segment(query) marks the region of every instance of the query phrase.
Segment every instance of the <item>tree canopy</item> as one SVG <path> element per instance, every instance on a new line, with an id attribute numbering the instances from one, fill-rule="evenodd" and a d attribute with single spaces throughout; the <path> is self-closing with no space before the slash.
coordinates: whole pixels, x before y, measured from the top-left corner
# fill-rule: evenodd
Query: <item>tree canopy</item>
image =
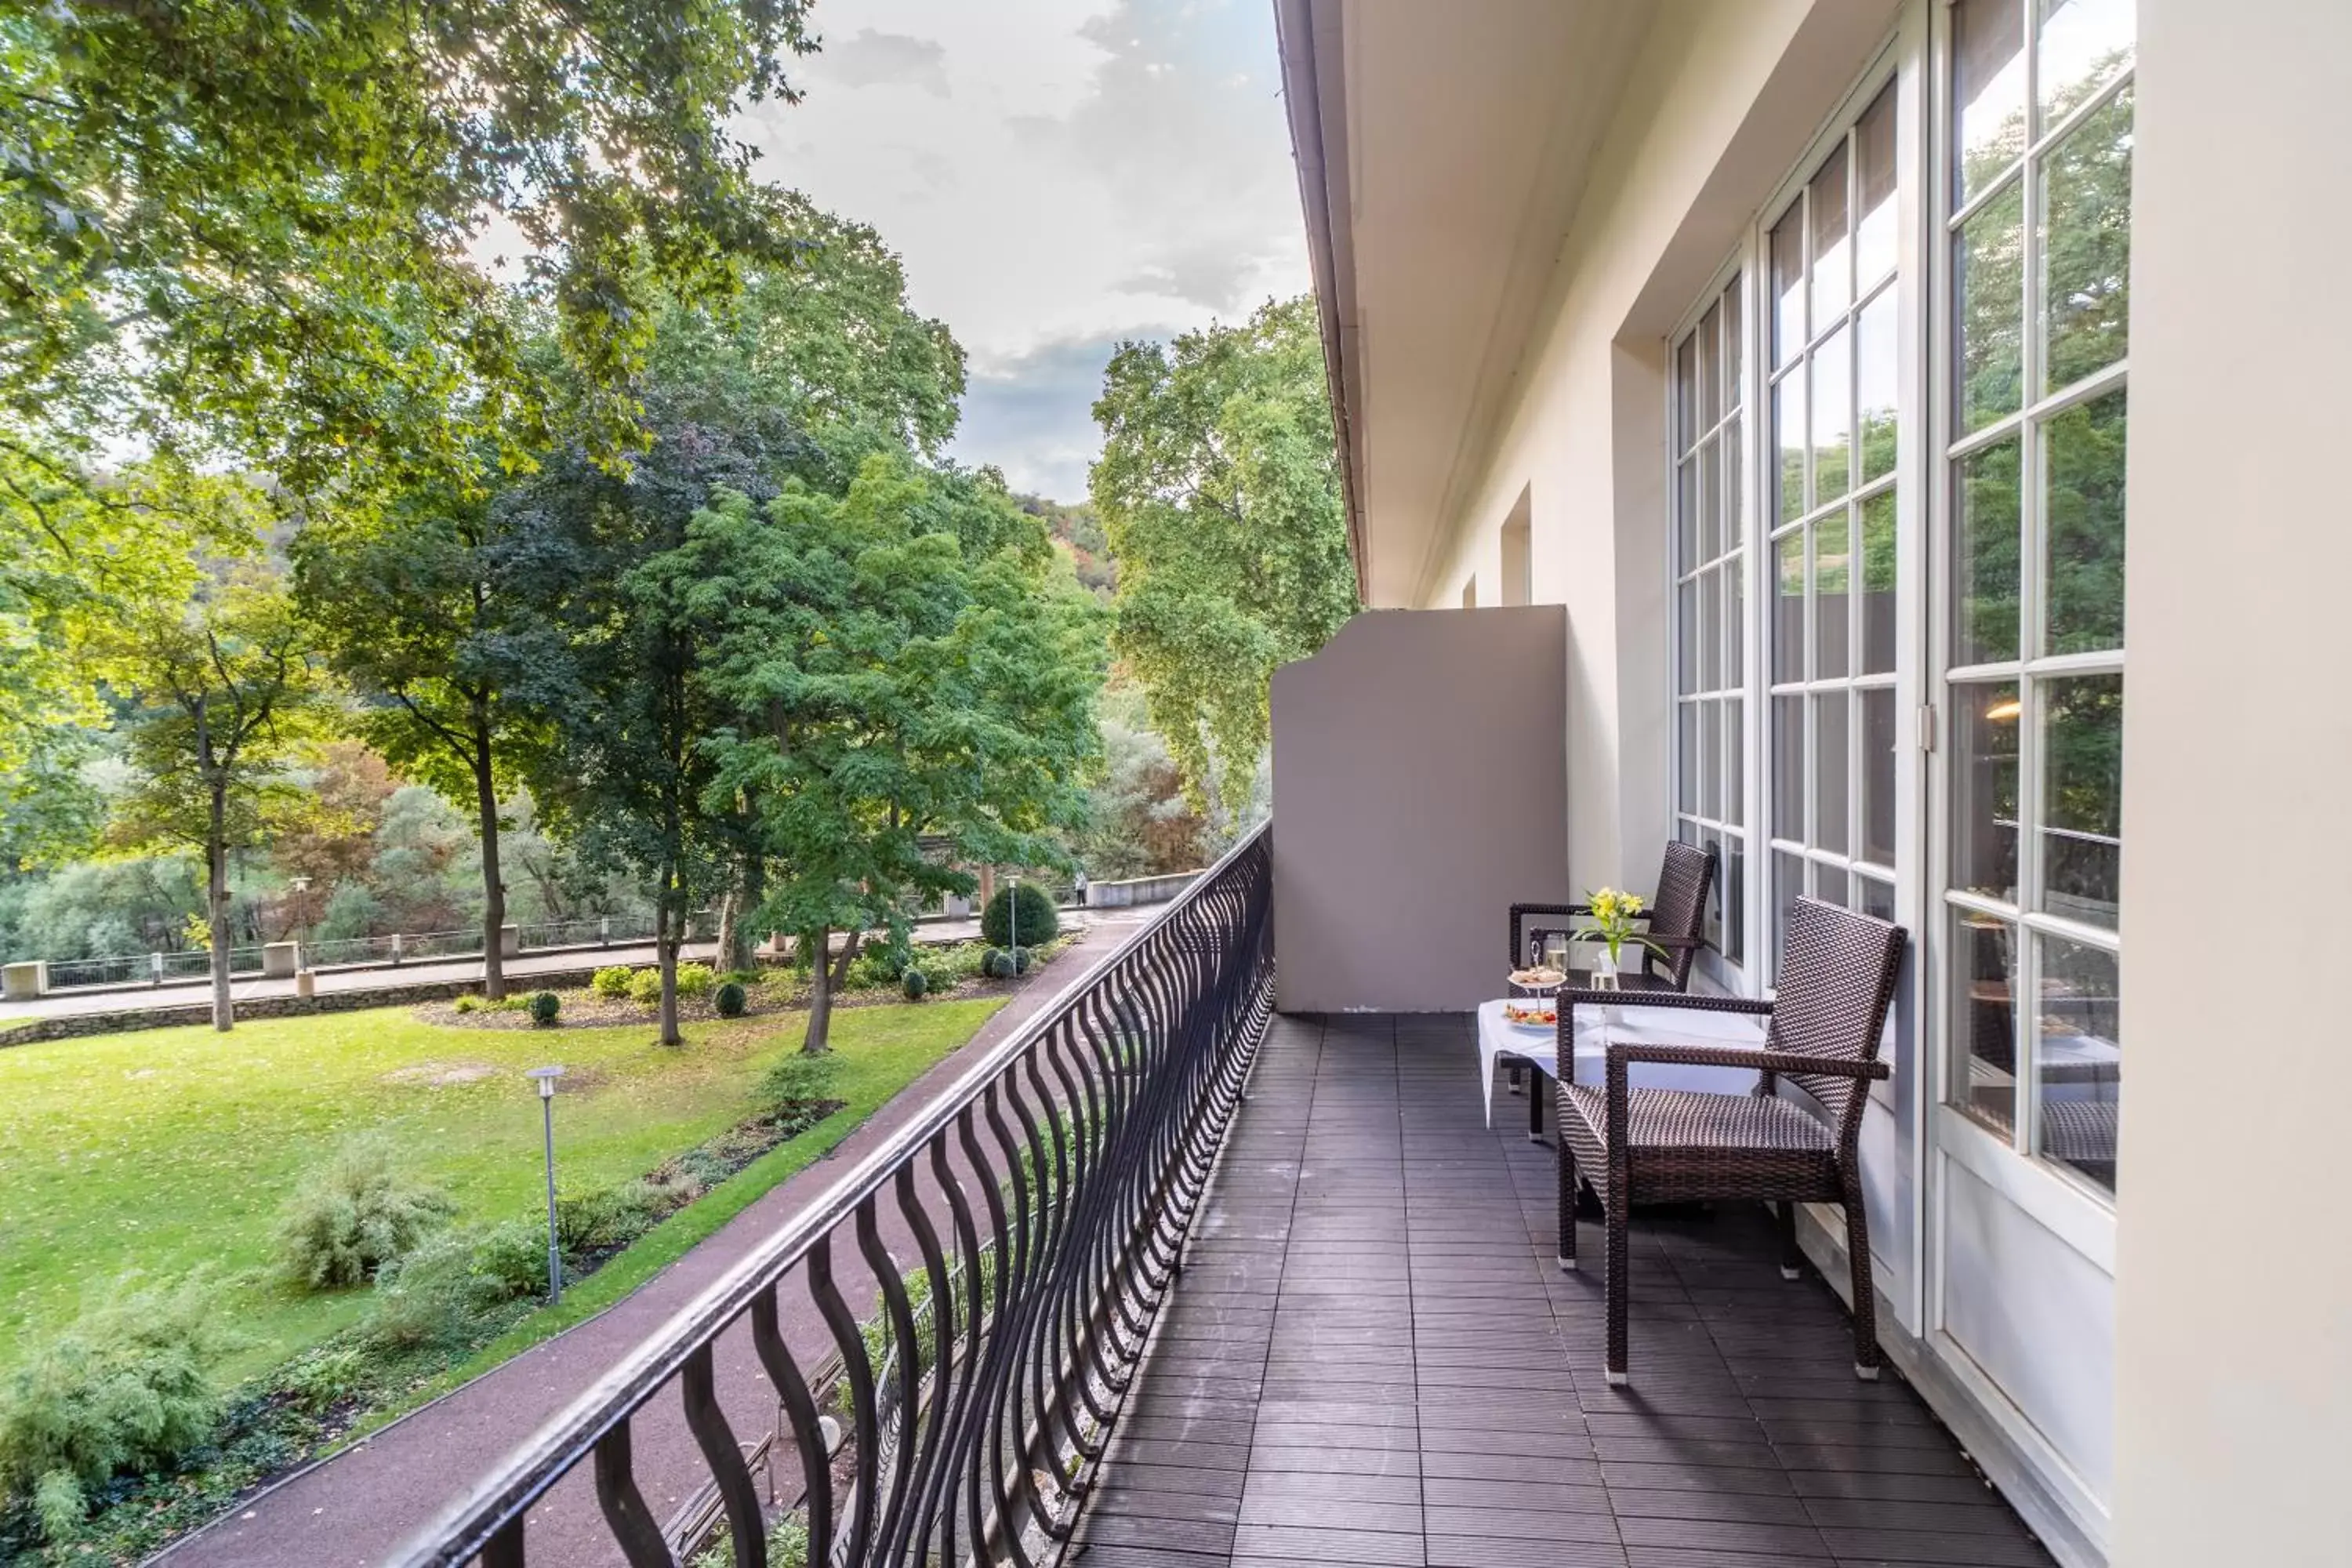
<path id="1" fill-rule="evenodd" d="M 515 305 L 476 258 L 504 244 L 528 272 L 585 397 L 585 426 L 615 441 L 635 417 L 625 383 L 644 360 L 659 295 L 723 295 L 745 259 L 786 255 L 791 245 L 726 122 L 746 100 L 793 95 L 783 65 L 806 46 L 804 0 L 685 0 L 667 5 L 504 0 L 386 6 L 342 0 L 294 0 L 273 5 L 10 5 L 0 18 L 0 436 L 75 431 L 127 419 L 155 442 L 222 439 L 298 490 L 436 464 L 464 470 L 484 428 L 520 441 L 542 422 L 545 383 L 526 366 Z"/>
<path id="2" fill-rule="evenodd" d="M 1177 337 L 1172 345 L 1124 342 L 1110 360 L 1094 415 L 1105 432 L 1104 450 L 1090 472 L 1090 492 L 1119 564 L 1114 646 L 1146 691 L 1150 717 L 1195 793 L 1213 784 L 1227 804 L 1243 800 L 1268 735 L 1268 685 L 1276 667 L 1315 652 L 1357 609 L 1321 352 L 1311 297 L 1265 304 L 1243 325 L 1217 325 Z"/>

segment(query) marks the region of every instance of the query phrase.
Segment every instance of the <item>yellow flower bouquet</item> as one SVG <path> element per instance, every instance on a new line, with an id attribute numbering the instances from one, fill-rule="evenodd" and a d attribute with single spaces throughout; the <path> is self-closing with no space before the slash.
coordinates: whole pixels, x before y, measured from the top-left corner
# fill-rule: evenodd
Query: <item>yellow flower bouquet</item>
<path id="1" fill-rule="evenodd" d="M 1666 956 L 1663 949 L 1636 932 L 1635 926 L 1646 905 L 1639 895 L 1604 887 L 1587 895 L 1591 923 L 1573 933 L 1576 941 L 1603 944 L 1606 956 L 1598 984 L 1614 985 L 1617 976 L 1629 963 L 1638 966 L 1650 951 Z"/>

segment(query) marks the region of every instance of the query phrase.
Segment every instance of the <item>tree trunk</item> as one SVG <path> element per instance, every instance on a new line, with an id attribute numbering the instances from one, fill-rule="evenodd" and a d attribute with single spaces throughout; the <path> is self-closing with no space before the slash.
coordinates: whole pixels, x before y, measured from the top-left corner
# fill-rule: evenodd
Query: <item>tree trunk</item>
<path id="1" fill-rule="evenodd" d="M 207 872 L 207 918 L 209 922 L 213 1024 L 217 1031 L 227 1032 L 233 1028 L 234 1016 L 231 991 L 231 945 L 227 851 L 226 841 L 226 780 L 215 780 L 211 786 L 206 848 Z"/>
<path id="2" fill-rule="evenodd" d="M 678 900 L 675 865 L 666 867 L 657 900 L 656 923 L 657 963 L 660 978 L 659 1022 L 659 1044 L 675 1047 L 683 1044 L 678 1020 L 677 987 L 677 965 L 685 923 L 683 911 L 676 908 Z"/>
<path id="3" fill-rule="evenodd" d="M 862 932 L 854 930 L 846 932 L 842 951 L 836 959 L 829 954 L 831 931 L 829 928 L 815 932 L 812 970 L 812 995 L 807 1030 L 803 1049 L 805 1054 L 822 1054 L 829 1050 L 829 1026 L 834 992 L 845 983 L 847 973 L 860 945 Z"/>
<path id="4" fill-rule="evenodd" d="M 484 995 L 488 1001 L 499 1001 L 506 997 L 502 944 L 506 908 L 500 860 L 499 814 L 487 719 L 477 708 L 473 737 L 475 753 L 472 760 L 476 784 L 484 894 Z"/>
<path id="5" fill-rule="evenodd" d="M 738 969 L 747 971 L 754 967 L 755 933 L 751 924 L 764 901 L 764 855 L 755 848 L 747 852 L 744 862 L 741 884 L 741 902 L 738 911 L 735 939 L 740 951 L 730 955 L 729 963 Z"/>
<path id="6" fill-rule="evenodd" d="M 739 961 L 739 896 L 737 884 L 730 882 L 722 895 L 718 908 L 714 959 L 714 966 L 721 974 L 748 967 L 747 963 Z"/>

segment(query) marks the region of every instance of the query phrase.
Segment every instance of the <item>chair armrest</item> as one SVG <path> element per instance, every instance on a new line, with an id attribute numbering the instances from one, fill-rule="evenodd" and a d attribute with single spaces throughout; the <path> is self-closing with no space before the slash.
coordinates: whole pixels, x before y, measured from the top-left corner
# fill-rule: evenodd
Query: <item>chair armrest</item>
<path id="1" fill-rule="evenodd" d="M 1845 1077 L 1856 1079 L 1884 1080 L 1891 1077 L 1891 1067 L 1882 1060 L 1855 1061 L 1817 1058 L 1794 1052 L 1748 1049 L 1737 1047 L 1695 1046 L 1632 1041 L 1610 1043 L 1605 1049 L 1612 1085 L 1622 1080 L 1622 1067 L 1635 1061 L 1654 1064 L 1751 1068 L 1762 1072 Z"/>
<path id="2" fill-rule="evenodd" d="M 1679 992 L 1603 990 L 1585 988 L 1563 988 L 1557 993 L 1557 999 L 1567 1005 L 1562 1006 L 1562 1024 L 1565 1028 L 1567 1009 L 1579 1003 L 1647 1007 L 1658 1007 L 1770 1016 L 1774 1005 L 1769 1000 Z"/>

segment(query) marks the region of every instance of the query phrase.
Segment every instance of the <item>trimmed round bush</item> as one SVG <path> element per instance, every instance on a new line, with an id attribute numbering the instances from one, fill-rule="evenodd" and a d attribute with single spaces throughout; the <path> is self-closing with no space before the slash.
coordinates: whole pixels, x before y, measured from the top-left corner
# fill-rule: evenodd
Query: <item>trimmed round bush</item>
<path id="1" fill-rule="evenodd" d="M 1023 945 L 1013 948 L 1009 955 L 1013 972 L 1016 975 L 1024 974 L 1033 963 L 1033 952 L 1028 946 Z"/>
<path id="2" fill-rule="evenodd" d="M 919 1001 L 926 995 L 929 988 L 929 977 L 919 968 L 908 968 L 904 973 L 901 979 L 902 993 L 908 1001 Z"/>
<path id="3" fill-rule="evenodd" d="M 562 1005 L 560 996 L 552 991 L 541 991 L 531 995 L 529 1001 L 529 1013 L 535 1026 L 542 1027 L 552 1026 L 557 1023 Z"/>
<path id="4" fill-rule="evenodd" d="M 993 946 L 1010 946 L 1016 941 L 1024 947 L 1052 940 L 1058 932 L 1058 915 L 1050 895 L 1032 882 L 1000 888 L 982 910 L 982 937 Z M 1018 926 L 1012 917 L 1013 899 L 1018 895 Z"/>
<path id="5" fill-rule="evenodd" d="M 713 995 L 714 1011 L 721 1017 L 733 1018 L 742 1016 L 747 1006 L 747 993 L 744 986 L 738 982 L 729 981 L 718 986 Z"/>
<path id="6" fill-rule="evenodd" d="M 991 947 L 984 954 L 982 961 L 982 973 L 986 978 L 993 980 L 1009 979 L 1013 973 L 1011 956 L 1000 948 Z"/>
<path id="7" fill-rule="evenodd" d="M 626 965 L 615 965 L 597 969 L 592 977 L 590 988 L 593 995 L 609 1000 L 618 1000 L 630 994 L 635 972 Z"/>

